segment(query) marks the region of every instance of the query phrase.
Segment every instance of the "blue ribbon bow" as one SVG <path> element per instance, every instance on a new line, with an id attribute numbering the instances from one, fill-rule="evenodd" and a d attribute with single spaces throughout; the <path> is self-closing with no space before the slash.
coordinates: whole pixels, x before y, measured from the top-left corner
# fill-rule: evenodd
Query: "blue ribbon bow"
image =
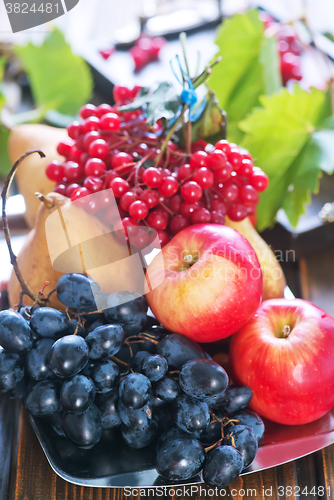
<path id="1" fill-rule="evenodd" d="M 197 103 L 198 99 L 195 89 L 190 77 L 187 73 L 182 67 L 178 56 L 174 56 L 177 61 L 183 78 L 182 82 L 178 76 L 173 66 L 173 58 L 170 62 L 171 69 L 177 81 L 184 87 L 180 95 L 180 99 L 183 104 L 181 104 L 173 119 L 169 122 L 171 126 L 174 123 L 180 115 L 184 104 L 187 104 L 189 107 L 189 122 L 196 122 L 204 110 L 206 105 L 206 98 L 204 97 L 202 102 L 200 106 L 195 110 L 195 104 Z"/>

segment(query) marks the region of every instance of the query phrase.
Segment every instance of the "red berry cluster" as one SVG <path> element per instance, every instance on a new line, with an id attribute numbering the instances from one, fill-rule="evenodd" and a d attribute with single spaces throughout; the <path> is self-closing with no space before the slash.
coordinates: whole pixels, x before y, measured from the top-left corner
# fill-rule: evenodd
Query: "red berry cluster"
<path id="1" fill-rule="evenodd" d="M 80 112 L 83 121 L 71 123 L 68 127 L 69 140 L 58 144 L 58 153 L 66 158 L 63 164 L 54 160 L 47 167 L 46 172 L 48 177 L 57 183 L 55 191 L 69 197 L 73 201 L 93 193 L 104 191 L 98 203 L 89 198 L 84 206 L 89 213 L 96 214 L 108 226 L 116 230 L 121 228 L 115 227 L 110 198 L 111 190 L 116 200 L 124 228 L 145 226 L 155 229 L 163 246 L 178 232 L 191 224 L 208 223 L 224 224 L 226 214 L 234 221 L 239 221 L 254 213 L 259 199 L 258 193 L 264 191 L 268 184 L 268 177 L 262 170 L 254 166 L 250 154 L 226 140 L 222 140 L 213 145 L 201 140 L 192 144 L 192 153 L 188 154 L 170 140 L 162 154 L 161 148 L 165 140 L 159 125 L 149 126 L 140 110 L 125 113 L 118 110 L 120 105 L 133 99 L 139 88 L 130 89 L 118 86 L 114 88 L 115 107 L 106 104 L 96 107 L 90 104 L 83 107 Z M 146 238 L 143 233 L 141 241 L 138 233 L 138 246 L 144 245 Z"/>
<path id="2" fill-rule="evenodd" d="M 301 66 L 301 62 L 302 46 L 298 39 L 296 31 L 292 26 L 281 26 L 268 14 L 265 12 L 261 12 L 261 20 L 264 22 L 266 29 L 274 25 L 277 27 L 278 48 L 280 59 L 280 66 L 283 84 L 286 85 L 289 80 L 295 80 L 299 81 L 302 79 Z"/>
<path id="3" fill-rule="evenodd" d="M 138 71 L 151 62 L 158 59 L 161 48 L 165 45 L 166 41 L 163 37 L 151 37 L 147 35 L 141 35 L 136 42 L 129 52 L 133 59 L 135 66 L 135 71 Z"/>

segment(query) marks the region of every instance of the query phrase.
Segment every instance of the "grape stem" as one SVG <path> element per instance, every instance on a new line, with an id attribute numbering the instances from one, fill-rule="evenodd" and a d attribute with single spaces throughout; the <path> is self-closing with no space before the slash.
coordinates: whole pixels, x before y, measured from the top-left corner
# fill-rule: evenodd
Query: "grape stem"
<path id="1" fill-rule="evenodd" d="M 18 167 L 23 161 L 27 157 L 35 153 L 39 154 L 40 158 L 44 158 L 45 154 L 39 149 L 34 149 L 28 151 L 22 155 L 20 157 L 12 166 L 5 180 L 1 194 L 2 202 L 2 218 L 4 234 L 10 257 L 10 261 L 14 269 L 16 275 L 21 287 L 21 292 L 19 298 L 19 308 L 22 304 L 23 295 L 30 297 L 32 301 L 39 305 L 45 305 L 45 302 L 49 299 L 40 299 L 32 290 L 28 284 L 24 279 L 18 265 L 16 256 L 13 251 L 11 241 L 6 208 L 8 193 Z"/>

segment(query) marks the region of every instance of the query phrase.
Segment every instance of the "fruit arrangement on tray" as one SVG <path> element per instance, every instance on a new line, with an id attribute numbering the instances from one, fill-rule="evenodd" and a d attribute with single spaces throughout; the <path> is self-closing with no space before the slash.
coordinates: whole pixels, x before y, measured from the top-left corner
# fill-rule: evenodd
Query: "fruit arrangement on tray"
<path id="1" fill-rule="evenodd" d="M 214 61 L 193 79 L 176 58 L 173 71 L 182 87 L 181 92 L 165 81 L 151 88 L 114 87 L 115 105 L 83 105 L 79 119 L 62 131 L 43 125 L 20 126 L 12 132 L 8 146 L 15 162 L 6 180 L 2 194 L 4 231 L 14 270 L 7 287 L 11 309 L 0 312 L 0 390 L 20 399 L 33 418 L 43 418 L 56 433 L 84 450 L 94 448 L 108 430 L 113 428 L 129 448 L 156 447 L 156 471 L 169 481 L 189 481 L 201 474 L 207 485 L 225 487 L 252 464 L 265 431 L 262 416 L 279 423 L 297 425 L 311 422 L 325 415 L 334 405 L 334 318 L 307 301 L 284 299 L 285 277 L 275 255 L 258 234 L 249 217 L 255 216 L 260 193 L 265 193 L 269 180 L 248 150 L 226 140 L 226 116 L 210 89 L 200 96 L 197 89 L 203 85 L 220 59 Z M 6 214 L 7 191 L 16 172 L 19 186 L 29 181 L 37 197 L 26 196 L 27 220 L 33 227 L 17 258 L 13 253 Z M 230 339 L 228 367 L 223 368 L 200 344 L 216 343 L 218 355 L 224 339 Z M 149 306 L 155 317 L 148 315 Z"/>

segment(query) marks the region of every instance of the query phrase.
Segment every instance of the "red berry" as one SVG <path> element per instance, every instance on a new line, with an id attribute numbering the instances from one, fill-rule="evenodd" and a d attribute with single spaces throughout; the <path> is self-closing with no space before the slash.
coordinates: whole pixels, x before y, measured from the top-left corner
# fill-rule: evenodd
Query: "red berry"
<path id="1" fill-rule="evenodd" d="M 67 157 L 69 156 L 73 143 L 72 141 L 61 141 L 57 146 L 57 150 L 58 154 L 62 156 Z"/>
<path id="2" fill-rule="evenodd" d="M 57 184 L 53 190 L 55 192 L 60 194 L 64 196 L 67 196 L 66 193 L 67 188 L 65 184 L 61 183 L 59 184 Z"/>
<path id="3" fill-rule="evenodd" d="M 46 174 L 49 179 L 53 181 L 58 182 L 62 180 L 64 176 L 64 168 L 62 164 L 58 161 L 55 160 L 53 161 L 47 165 L 46 170 Z"/>
<path id="4" fill-rule="evenodd" d="M 79 121 L 73 121 L 67 128 L 67 132 L 70 138 L 77 140 L 80 136 L 82 132 L 82 127 Z"/>
<path id="5" fill-rule="evenodd" d="M 289 48 L 290 52 L 297 56 L 300 56 L 302 53 L 302 47 L 299 41 L 297 40 L 295 40 L 290 43 L 290 47 Z"/>
<path id="6" fill-rule="evenodd" d="M 297 80 L 301 80 L 302 76 L 300 68 L 300 63 L 298 57 L 290 52 L 286 52 L 281 58 L 281 71 L 283 83 L 285 86 L 288 81 L 292 79 Z"/>
<path id="7" fill-rule="evenodd" d="M 159 196 L 157 192 L 150 189 L 146 190 L 144 190 L 140 193 L 139 198 L 140 200 L 145 202 L 150 210 L 153 208 L 157 205 L 159 200 Z"/>
<path id="8" fill-rule="evenodd" d="M 212 223 L 219 224 L 225 224 L 225 216 L 219 211 L 212 211 L 211 214 L 211 218 L 210 222 Z"/>
<path id="9" fill-rule="evenodd" d="M 228 217 L 233 221 L 240 221 L 246 218 L 247 216 L 247 210 L 245 206 L 240 203 L 237 203 L 229 209 L 228 213 Z"/>
<path id="10" fill-rule="evenodd" d="M 128 183 L 123 179 L 119 177 L 117 177 L 110 182 L 108 187 L 112 189 L 113 193 L 116 198 L 119 198 L 130 189 L 130 187 Z"/>
<path id="11" fill-rule="evenodd" d="M 104 115 L 108 113 L 112 113 L 114 112 L 114 108 L 108 104 L 104 104 L 106 103 L 99 105 L 96 110 L 96 114 L 98 118 L 100 118 Z"/>
<path id="12" fill-rule="evenodd" d="M 149 210 L 147 204 L 141 200 L 137 200 L 132 203 L 129 207 L 128 211 L 131 217 L 136 220 L 142 220 L 146 218 L 148 214 Z"/>
<path id="13" fill-rule="evenodd" d="M 83 185 L 90 191 L 93 193 L 94 192 L 98 192 L 102 190 L 103 188 L 103 181 L 101 178 L 97 177 L 87 177 L 84 181 Z"/>
<path id="14" fill-rule="evenodd" d="M 266 173 L 259 169 L 255 170 L 254 170 L 252 175 L 250 176 L 249 180 L 249 184 L 255 188 L 257 192 L 263 192 L 267 187 L 269 183 L 269 178 L 266 174 Z"/>
<path id="15" fill-rule="evenodd" d="M 223 183 L 230 179 L 233 169 L 232 165 L 228 162 L 227 162 L 225 166 L 221 168 L 214 171 L 214 176 L 216 183 L 221 184 L 219 183 Z"/>
<path id="16" fill-rule="evenodd" d="M 98 202 L 101 209 L 107 209 L 114 206 L 113 201 L 114 197 L 113 193 L 111 189 L 103 189 L 103 191 L 101 191 L 99 196 L 98 198 Z"/>
<path id="17" fill-rule="evenodd" d="M 119 116 L 115 113 L 107 113 L 100 118 L 99 123 L 99 128 L 104 131 L 114 131 L 119 130 L 121 122 Z"/>
<path id="18" fill-rule="evenodd" d="M 256 212 L 257 205 L 249 205 L 246 207 L 248 216 L 255 214 Z"/>
<path id="19" fill-rule="evenodd" d="M 138 248 L 143 248 L 147 246 L 149 242 L 150 237 L 148 228 L 140 226 L 136 227 L 135 226 L 131 226 L 129 227 L 128 228 L 128 236 L 131 246 Z"/>
<path id="20" fill-rule="evenodd" d="M 124 101 L 132 98 L 132 94 L 131 90 L 127 87 L 118 85 L 115 85 L 113 89 L 113 94 L 114 100 L 115 102 Z"/>
<path id="21" fill-rule="evenodd" d="M 107 168 L 105 162 L 98 158 L 90 158 L 86 163 L 84 168 L 86 177 L 87 176 L 100 177 L 106 172 Z"/>
<path id="22" fill-rule="evenodd" d="M 164 178 L 163 179 L 158 189 L 160 193 L 161 194 L 167 198 L 172 196 L 178 192 L 179 186 L 177 180 L 174 178 L 176 177 L 168 176 Z"/>
<path id="23" fill-rule="evenodd" d="M 142 87 L 138 85 L 135 85 L 130 91 L 130 97 L 128 98 L 133 99 L 134 99 L 140 91 Z"/>
<path id="24" fill-rule="evenodd" d="M 126 228 L 133 226 L 137 227 L 139 223 L 129 217 L 125 217 L 120 221 L 116 222 L 116 224 L 114 224 L 114 231 L 124 230 L 125 231 L 125 235 L 128 236 L 128 229 Z"/>
<path id="25" fill-rule="evenodd" d="M 75 161 L 73 162 L 81 163 L 81 159 L 83 152 L 78 148 L 76 144 L 71 147 L 71 149 L 68 158 L 71 161 Z"/>
<path id="26" fill-rule="evenodd" d="M 228 158 L 229 153 L 231 152 L 231 148 L 230 143 L 226 140 L 219 140 L 215 145 L 215 149 L 217 149 L 223 151 Z"/>
<path id="27" fill-rule="evenodd" d="M 185 179 L 190 178 L 191 175 L 192 177 L 193 171 L 193 170 L 190 165 L 191 164 L 184 164 L 178 169 L 177 176 L 179 181 L 183 181 Z"/>
<path id="28" fill-rule="evenodd" d="M 278 50 L 281 56 L 285 53 L 288 52 L 290 48 L 288 42 L 285 40 L 279 40 L 278 45 Z"/>
<path id="29" fill-rule="evenodd" d="M 194 142 L 193 142 L 191 146 L 191 152 L 194 153 L 198 151 L 204 151 L 207 146 L 208 143 L 204 140 L 198 140 Z"/>
<path id="30" fill-rule="evenodd" d="M 202 196 L 203 192 L 201 186 L 195 182 L 193 181 L 188 181 L 182 186 L 181 191 L 181 195 L 184 200 L 190 202 L 195 202 L 199 200 Z"/>
<path id="31" fill-rule="evenodd" d="M 168 221 L 168 217 L 164 212 L 156 211 L 150 213 L 147 218 L 147 222 L 148 226 L 156 230 L 163 230 L 167 227 Z"/>
<path id="32" fill-rule="evenodd" d="M 164 169 L 159 169 L 160 172 L 162 176 L 162 178 L 165 178 L 172 175 L 172 172 L 170 170 L 163 168 Z"/>
<path id="33" fill-rule="evenodd" d="M 97 213 L 99 211 L 100 207 L 97 199 L 92 198 L 92 200 L 91 198 L 86 206 L 85 204 L 85 211 L 93 215 Z"/>
<path id="34" fill-rule="evenodd" d="M 89 154 L 94 158 L 98 158 L 104 160 L 109 154 L 109 147 L 106 141 L 102 139 L 97 139 L 91 143 L 88 149 Z"/>
<path id="35" fill-rule="evenodd" d="M 124 193 L 120 199 L 120 204 L 122 208 L 126 211 L 128 211 L 130 205 L 135 201 L 136 201 L 136 197 L 133 191 L 126 191 L 128 192 Z"/>
<path id="36" fill-rule="evenodd" d="M 211 210 L 216 212 L 220 212 L 223 216 L 224 215 L 227 213 L 227 207 L 225 203 L 220 199 L 216 199 L 211 201 Z"/>
<path id="37" fill-rule="evenodd" d="M 150 54 L 149 50 L 146 50 L 141 47 L 137 46 L 133 46 L 129 51 L 133 59 L 135 66 L 135 70 L 139 70 L 148 64 L 150 60 Z"/>
<path id="38" fill-rule="evenodd" d="M 90 195 L 92 193 L 85 187 L 81 187 L 76 190 L 72 192 L 71 199 L 71 201 L 74 201 L 83 197 Z"/>
<path id="39" fill-rule="evenodd" d="M 158 169 L 153 167 L 149 167 L 149 168 L 143 171 L 142 178 L 143 182 L 149 187 L 151 188 L 155 188 L 159 187 L 162 182 L 162 177 L 161 173 Z"/>
<path id="40" fill-rule="evenodd" d="M 238 170 L 241 165 L 242 161 L 242 156 L 238 148 L 232 148 L 230 153 L 228 156 L 228 160 L 234 169 L 234 170 Z"/>
<path id="41" fill-rule="evenodd" d="M 168 202 L 168 206 L 171 211 L 175 213 L 179 213 L 180 211 L 181 206 L 182 202 L 181 196 L 179 194 L 175 194 L 174 196 L 170 198 Z"/>
<path id="42" fill-rule="evenodd" d="M 95 116 L 91 116 L 87 118 L 86 118 L 83 124 L 82 125 L 82 130 L 84 134 L 87 134 L 89 132 L 98 130 L 100 126 L 100 120 Z"/>
<path id="43" fill-rule="evenodd" d="M 140 115 L 141 117 L 142 113 L 141 109 L 136 109 L 138 110 L 135 110 L 127 112 L 123 112 L 122 115 L 123 118 L 125 122 L 130 122 L 136 120 Z"/>
<path id="44" fill-rule="evenodd" d="M 71 183 L 66 189 L 65 195 L 69 198 L 71 198 L 72 193 L 77 190 L 77 189 L 81 187 L 78 183 Z"/>
<path id="45" fill-rule="evenodd" d="M 120 173 L 125 173 L 132 169 L 133 158 L 130 154 L 123 152 L 119 152 L 115 154 L 114 155 L 111 160 L 111 167 L 115 170 Z"/>
<path id="46" fill-rule="evenodd" d="M 176 234 L 182 230 L 190 225 L 190 220 L 182 215 L 176 215 L 171 221 L 169 225 L 170 231 L 174 234 Z"/>
<path id="47" fill-rule="evenodd" d="M 180 207 L 181 213 L 184 217 L 189 218 L 190 218 L 192 214 L 195 210 L 199 208 L 199 206 L 197 202 L 195 203 L 183 202 Z"/>
<path id="48" fill-rule="evenodd" d="M 151 40 L 151 44 L 149 50 L 150 55 L 152 59 L 157 59 L 159 55 L 159 53 L 162 48 L 166 43 L 166 39 L 162 37 L 156 37 Z"/>
<path id="49" fill-rule="evenodd" d="M 118 174 L 115 172 L 111 170 L 110 171 L 109 170 L 104 178 L 104 187 L 107 188 L 112 180 L 118 177 Z"/>
<path id="50" fill-rule="evenodd" d="M 80 116 L 84 119 L 86 119 L 92 116 L 96 116 L 96 106 L 95 106 L 91 104 L 87 104 L 80 109 Z"/>
<path id="51" fill-rule="evenodd" d="M 192 178 L 193 181 L 197 182 L 202 189 L 206 189 L 212 186 L 212 185 L 214 181 L 214 175 L 212 171 L 206 167 L 200 167 L 194 174 Z"/>
<path id="52" fill-rule="evenodd" d="M 161 248 L 163 248 L 170 240 L 170 238 L 167 232 L 159 230 L 160 231 L 157 231 L 158 236 Z"/>
<path id="53" fill-rule="evenodd" d="M 75 162 L 71 161 L 69 161 L 64 164 L 64 176 L 67 178 L 68 182 L 77 182 L 82 180 L 84 176 L 84 167 Z"/>
<path id="54" fill-rule="evenodd" d="M 91 143 L 98 139 L 101 139 L 101 135 L 96 131 L 91 131 L 84 135 L 82 145 L 87 152 Z"/>
<path id="55" fill-rule="evenodd" d="M 259 196 L 257 192 L 253 186 L 249 185 L 246 185 L 239 188 L 239 199 L 241 203 L 247 206 L 257 204 L 259 200 Z"/>
<path id="56" fill-rule="evenodd" d="M 227 201 L 232 202 L 236 201 L 238 197 L 239 192 L 239 188 L 234 183 L 230 182 L 228 182 L 218 189 L 221 194 Z"/>
<path id="57" fill-rule="evenodd" d="M 238 170 L 238 176 L 242 177 L 247 178 L 252 174 L 253 170 L 253 164 L 251 160 L 249 159 L 243 159 L 240 167 Z"/>
<path id="58" fill-rule="evenodd" d="M 227 156 L 222 150 L 216 149 L 209 154 L 209 164 L 210 168 L 214 169 L 220 169 L 224 167 L 226 165 L 227 161 Z"/>
<path id="59" fill-rule="evenodd" d="M 211 218 L 210 211 L 205 208 L 198 208 L 192 213 L 191 218 L 191 222 L 194 224 L 199 224 L 206 223 L 210 222 Z"/>
<path id="60" fill-rule="evenodd" d="M 209 165 L 209 155 L 204 151 L 197 151 L 191 156 L 190 163 L 191 168 L 194 170 L 197 168 L 204 167 L 208 167 Z"/>

